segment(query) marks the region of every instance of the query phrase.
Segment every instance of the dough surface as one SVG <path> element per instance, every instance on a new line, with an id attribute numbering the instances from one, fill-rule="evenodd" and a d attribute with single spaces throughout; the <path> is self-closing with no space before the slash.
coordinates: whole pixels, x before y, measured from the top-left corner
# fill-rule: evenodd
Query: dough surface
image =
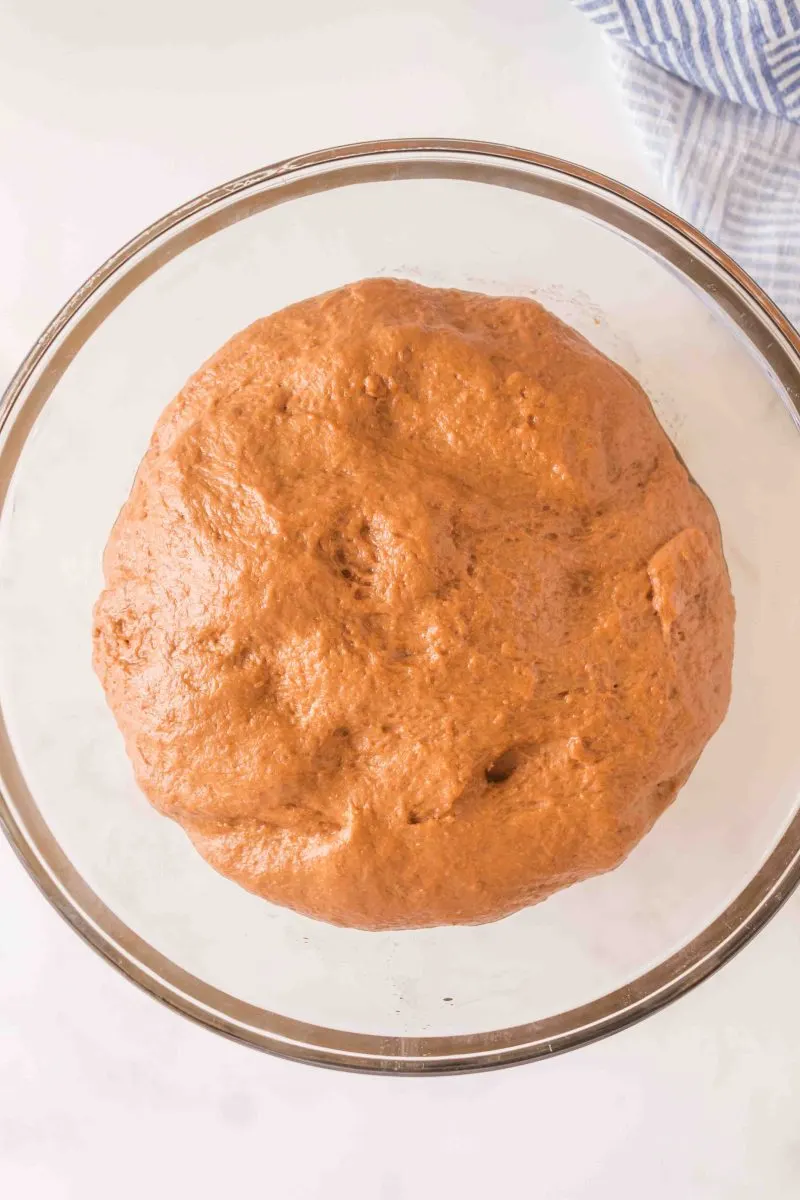
<path id="1" fill-rule="evenodd" d="M 195 374 L 163 414 L 105 551 L 105 587 L 95 608 L 94 662 L 143 792 L 160 811 L 181 823 L 199 852 L 221 873 L 272 901 L 338 924 L 374 929 L 491 921 L 620 863 L 676 795 L 725 713 L 730 693 L 734 610 L 715 512 L 678 458 L 637 382 L 534 301 L 432 289 L 396 279 L 363 281 L 277 312 L 235 336 Z"/>

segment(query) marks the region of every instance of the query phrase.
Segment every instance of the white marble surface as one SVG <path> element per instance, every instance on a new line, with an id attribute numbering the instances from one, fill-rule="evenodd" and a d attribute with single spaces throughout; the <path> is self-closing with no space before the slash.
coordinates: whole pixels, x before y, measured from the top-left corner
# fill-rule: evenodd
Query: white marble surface
<path id="1" fill-rule="evenodd" d="M 800 989 L 800 898 L 795 898 L 749 948 L 712 980 L 664 1013 L 606 1042 L 551 1062 L 465 1079 L 404 1080 L 349 1077 L 275 1061 L 221 1040 L 162 1009 L 96 958 L 42 900 L 4 842 L 0 842 L 0 1194 L 22 1200 L 192 1194 L 202 1198 L 240 1190 L 292 1200 L 323 1196 L 391 1200 L 445 1196 L 534 1195 L 550 1200 L 790 1198 L 800 1193 L 800 1051 L 795 1025 Z M 6 0 L 0 11 L 0 377 L 5 378 L 54 310 L 100 259 L 159 213 L 217 181 L 284 154 L 360 138 L 420 133 L 473 136 L 525 144 L 585 162 L 653 193 L 657 189 L 629 139 L 602 49 L 566 0 L 436 0 L 432 3 L 268 3 L 143 0 L 133 9 L 82 0 Z"/>

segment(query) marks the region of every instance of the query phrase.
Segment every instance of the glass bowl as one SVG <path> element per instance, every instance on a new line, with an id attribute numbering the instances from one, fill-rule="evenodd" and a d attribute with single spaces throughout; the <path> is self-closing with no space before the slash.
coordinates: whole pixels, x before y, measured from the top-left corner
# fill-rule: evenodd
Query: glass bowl
<path id="1" fill-rule="evenodd" d="M 117 253 L 76 293 L 35 345 L 4 395 L 0 452 L 0 814 L 12 844 L 51 902 L 96 949 L 154 996 L 210 1027 L 252 1045 L 307 1062 L 390 1072 L 436 1072 L 490 1067 L 551 1055 L 622 1028 L 680 995 L 719 966 L 774 914 L 800 876 L 800 748 L 796 702 L 800 665 L 800 560 L 796 530 L 800 503 L 800 338 L 769 300 L 733 262 L 678 218 L 619 184 L 568 163 L 507 147 L 455 141 L 403 141 L 345 147 L 286 161 L 225 184 L 161 219 Z M 620 868 L 492 925 L 371 934 L 331 927 L 267 904 L 212 872 L 176 825 L 157 815 L 136 789 L 121 741 L 90 665 L 91 607 L 101 586 L 101 551 L 160 411 L 192 371 L 235 331 L 274 309 L 362 276 L 401 275 L 429 284 L 536 296 L 634 374 L 647 390 L 667 431 L 719 513 L 738 609 L 733 701 L 726 720 L 675 803 Z"/>

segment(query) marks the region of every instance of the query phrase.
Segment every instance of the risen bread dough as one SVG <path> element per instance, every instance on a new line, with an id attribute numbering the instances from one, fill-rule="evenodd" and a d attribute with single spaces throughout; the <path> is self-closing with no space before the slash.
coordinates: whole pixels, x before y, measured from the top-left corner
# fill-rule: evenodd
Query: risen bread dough
<path id="1" fill-rule="evenodd" d="M 95 611 L 95 663 L 142 789 L 157 809 L 180 822 L 201 854 L 219 871 L 265 898 L 335 923 L 373 929 L 489 921 L 618 864 L 673 799 L 726 711 L 729 698 L 734 611 L 715 513 L 682 465 L 635 380 L 535 302 L 439 290 L 386 279 L 365 281 L 280 311 L 234 337 L 191 379 L 160 420 L 105 553 L 106 586 Z"/>

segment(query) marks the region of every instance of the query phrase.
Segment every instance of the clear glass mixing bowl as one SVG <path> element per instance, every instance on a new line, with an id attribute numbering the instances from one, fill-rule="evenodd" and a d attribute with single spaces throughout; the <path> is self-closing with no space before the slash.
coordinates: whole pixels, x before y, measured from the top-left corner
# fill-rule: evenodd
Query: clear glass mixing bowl
<path id="1" fill-rule="evenodd" d="M 4 396 L 0 453 L 0 814 L 11 841 L 47 896 L 86 939 L 133 980 L 184 1014 L 255 1046 L 319 1064 L 400 1072 L 482 1068 L 552 1054 L 618 1029 L 675 998 L 720 965 L 777 910 L 800 876 L 798 685 L 800 678 L 800 429 L 800 340 L 781 314 L 730 260 L 679 219 L 624 187 L 576 166 L 519 150 L 471 142 L 377 143 L 322 152 L 255 172 L 202 196 L 153 225 L 105 264 L 68 303 L 30 353 Z M 730 713 L 677 801 L 623 866 L 503 921 L 482 927 L 376 934 L 334 928 L 269 905 L 215 874 L 192 849 L 180 829 L 155 813 L 136 789 L 121 741 L 90 666 L 91 607 L 101 585 L 101 552 L 158 414 L 190 373 L 233 332 L 271 310 L 362 276 L 403 275 L 425 283 L 537 296 L 640 379 L 688 466 L 718 509 L 738 607 L 734 692 Z"/>

